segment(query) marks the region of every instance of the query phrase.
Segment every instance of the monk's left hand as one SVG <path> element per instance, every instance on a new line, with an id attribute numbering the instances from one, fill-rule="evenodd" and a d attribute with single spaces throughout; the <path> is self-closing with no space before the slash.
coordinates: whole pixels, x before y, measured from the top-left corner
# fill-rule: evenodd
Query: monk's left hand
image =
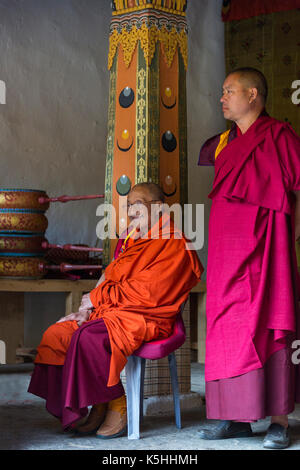
<path id="1" fill-rule="evenodd" d="M 80 326 L 85 322 L 88 321 L 90 314 L 92 310 L 81 310 L 81 311 L 74 313 L 72 313 L 62 318 L 55 323 L 57 323 L 69 321 L 76 321 L 79 327 Z"/>
<path id="2" fill-rule="evenodd" d="M 79 311 L 84 310 L 82 311 L 88 310 L 92 310 L 94 307 L 90 299 L 90 298 L 89 294 L 86 294 L 82 296 L 81 304 L 79 308 Z"/>

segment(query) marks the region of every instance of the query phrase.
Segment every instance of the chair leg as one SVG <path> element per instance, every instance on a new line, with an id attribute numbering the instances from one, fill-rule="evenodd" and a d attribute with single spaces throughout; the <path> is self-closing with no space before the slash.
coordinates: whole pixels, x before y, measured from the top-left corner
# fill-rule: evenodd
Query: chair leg
<path id="1" fill-rule="evenodd" d="M 127 417 L 128 439 L 139 439 L 140 435 L 140 412 L 141 384 L 142 362 L 140 357 L 134 356 L 130 356 L 127 363 L 125 368 L 126 376 L 127 407 Z"/>
<path id="2" fill-rule="evenodd" d="M 176 427 L 181 430 L 181 421 L 180 400 L 179 387 L 178 380 L 177 367 L 175 354 L 171 353 L 168 357 L 169 362 L 169 366 L 171 378 L 173 395 L 174 408 Z"/>
<path id="3" fill-rule="evenodd" d="M 144 382 L 145 372 L 146 360 L 145 358 L 141 358 L 141 372 L 140 391 L 140 423 L 142 423 L 143 419 L 143 410 L 144 392 Z"/>

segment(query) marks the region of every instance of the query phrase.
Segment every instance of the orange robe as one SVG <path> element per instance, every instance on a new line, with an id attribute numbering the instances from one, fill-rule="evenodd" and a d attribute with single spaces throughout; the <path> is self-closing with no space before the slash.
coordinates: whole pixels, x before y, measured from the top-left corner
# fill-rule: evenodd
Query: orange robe
<path id="1" fill-rule="evenodd" d="M 168 240 L 162 238 L 168 226 L 169 221 L 168 217 L 163 216 L 151 234 L 160 238 L 137 239 L 105 269 L 105 281 L 90 292 L 90 298 L 94 306 L 94 310 L 90 316 L 89 322 L 98 319 L 103 318 L 109 334 L 112 352 L 108 386 L 116 385 L 120 379 L 120 374 L 126 363 L 128 358 L 144 341 L 148 341 L 161 337 L 168 337 L 172 332 L 174 321 L 182 303 L 186 300 L 191 289 L 200 279 L 203 268 L 195 251 L 187 250 L 185 237 L 178 239 L 174 237 L 182 235 L 174 227 L 171 221 L 171 236 Z M 35 363 L 62 365 L 73 333 L 79 327 L 74 320 L 53 325 L 51 335 L 46 332 L 39 347 Z"/>

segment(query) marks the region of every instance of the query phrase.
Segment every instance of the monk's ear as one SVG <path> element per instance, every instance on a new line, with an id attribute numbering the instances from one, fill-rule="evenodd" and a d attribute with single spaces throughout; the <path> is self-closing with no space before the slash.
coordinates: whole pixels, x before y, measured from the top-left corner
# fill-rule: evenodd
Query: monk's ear
<path id="1" fill-rule="evenodd" d="M 253 103 L 257 98 L 258 94 L 258 92 L 257 88 L 249 88 L 249 103 Z"/>

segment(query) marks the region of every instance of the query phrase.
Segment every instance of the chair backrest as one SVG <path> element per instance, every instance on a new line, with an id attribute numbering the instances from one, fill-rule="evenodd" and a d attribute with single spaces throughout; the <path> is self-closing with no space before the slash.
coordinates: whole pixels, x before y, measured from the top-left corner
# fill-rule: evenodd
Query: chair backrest
<path id="1" fill-rule="evenodd" d="M 174 325 L 173 331 L 171 335 L 167 338 L 163 338 L 143 343 L 133 354 L 133 355 L 147 359 L 151 359 L 153 360 L 160 359 L 167 356 L 183 345 L 185 341 L 186 337 L 186 333 L 184 323 L 182 317 L 183 308 L 185 303 L 181 306 L 180 311 L 177 315 Z"/>

